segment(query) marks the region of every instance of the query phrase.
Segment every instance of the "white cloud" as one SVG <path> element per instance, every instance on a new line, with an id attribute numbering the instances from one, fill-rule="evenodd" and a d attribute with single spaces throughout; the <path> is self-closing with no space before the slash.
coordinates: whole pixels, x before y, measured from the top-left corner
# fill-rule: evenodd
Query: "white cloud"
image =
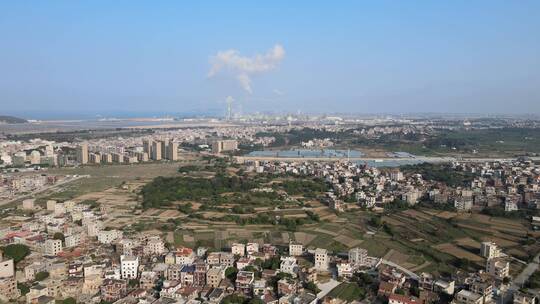
<path id="1" fill-rule="evenodd" d="M 286 94 L 282 91 L 277 89 L 275 89 L 274 88 L 273 93 L 278 96 L 282 96 Z"/>
<path id="2" fill-rule="evenodd" d="M 251 57 L 241 56 L 239 51 L 233 49 L 224 51 L 219 51 L 216 55 L 211 57 L 210 61 L 211 67 L 207 77 L 213 77 L 222 71 L 225 70 L 229 71 L 235 75 L 243 89 L 249 93 L 252 93 L 251 82 L 251 75 L 266 72 L 275 69 L 283 59 L 285 56 L 285 50 L 281 45 L 277 44 L 264 54 L 257 54 Z"/>

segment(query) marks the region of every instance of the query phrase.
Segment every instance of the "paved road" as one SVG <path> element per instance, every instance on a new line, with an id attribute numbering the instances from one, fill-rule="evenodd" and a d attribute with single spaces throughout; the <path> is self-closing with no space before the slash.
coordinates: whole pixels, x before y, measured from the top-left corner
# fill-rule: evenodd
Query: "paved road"
<path id="1" fill-rule="evenodd" d="M 516 276 L 509 287 L 507 291 L 502 294 L 502 298 L 501 303 L 507 303 L 511 301 L 514 293 L 515 292 L 520 289 L 533 273 L 538 269 L 540 260 L 540 252 L 533 259 L 522 271 L 519 275 Z"/>
<path id="2" fill-rule="evenodd" d="M 43 188 L 41 188 L 30 193 L 22 195 L 20 195 L 14 198 L 8 200 L 0 201 L 0 206 L 9 204 L 18 200 L 33 196 L 40 193 L 53 189 L 72 182 L 82 178 L 88 177 L 86 176 L 78 176 L 65 180 L 61 181 L 53 185 L 48 186 Z"/>
<path id="3" fill-rule="evenodd" d="M 333 279 L 329 279 L 331 280 L 327 282 L 322 284 L 318 284 L 317 286 L 321 291 L 317 294 L 317 298 L 320 299 L 321 299 L 325 296 L 333 289 L 341 283 Z"/>
<path id="4" fill-rule="evenodd" d="M 522 271 L 519 275 L 516 276 L 512 282 L 512 285 L 508 288 L 513 292 L 520 289 L 523 285 L 529 278 L 538 268 L 540 263 L 540 253 L 538 253 L 533 259 Z"/>
<path id="5" fill-rule="evenodd" d="M 410 270 L 393 262 L 387 260 L 381 259 L 381 263 L 387 265 L 394 267 L 398 269 L 412 278 L 418 281 L 419 277 L 417 274 Z"/>

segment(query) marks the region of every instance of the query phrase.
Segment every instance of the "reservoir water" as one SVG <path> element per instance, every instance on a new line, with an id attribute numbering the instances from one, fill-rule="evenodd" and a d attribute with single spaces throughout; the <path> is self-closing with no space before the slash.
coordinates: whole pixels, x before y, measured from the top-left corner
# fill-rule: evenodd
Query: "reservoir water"
<path id="1" fill-rule="evenodd" d="M 345 158 L 349 157 L 353 158 L 357 157 L 361 157 L 364 155 L 362 152 L 355 150 L 349 150 L 319 149 L 294 149 L 292 150 L 270 150 L 254 151 L 249 153 L 248 156 L 271 157 L 299 158 Z"/>
<path id="2" fill-rule="evenodd" d="M 346 159 L 347 157 L 354 158 L 360 158 L 366 155 L 360 151 L 356 150 L 319 149 L 293 149 L 289 150 L 263 150 L 250 152 L 247 156 L 260 157 L 283 158 L 297 158 L 300 160 L 303 158 L 322 158 L 329 159 L 327 158 Z M 360 165 L 366 165 L 370 167 L 397 167 L 405 165 L 412 165 L 427 162 L 433 163 L 451 161 L 451 159 L 439 158 L 421 157 L 404 152 L 388 152 L 386 158 L 376 159 L 369 159 L 355 160 L 356 163 Z"/>

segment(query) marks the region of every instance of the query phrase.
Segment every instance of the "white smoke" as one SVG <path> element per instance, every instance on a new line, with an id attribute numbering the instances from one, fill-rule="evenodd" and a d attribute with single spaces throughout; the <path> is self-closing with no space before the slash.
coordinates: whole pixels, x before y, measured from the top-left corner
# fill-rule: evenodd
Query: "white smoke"
<path id="1" fill-rule="evenodd" d="M 227 70 L 234 73 L 242 88 L 247 92 L 252 94 L 251 77 L 253 74 L 262 73 L 275 69 L 283 59 L 285 56 L 285 50 L 281 45 L 277 44 L 265 54 L 257 54 L 251 57 L 240 56 L 239 51 L 233 49 L 224 51 L 219 51 L 216 55 L 211 57 L 210 61 L 211 67 L 207 77 L 213 77 L 223 70 Z"/>

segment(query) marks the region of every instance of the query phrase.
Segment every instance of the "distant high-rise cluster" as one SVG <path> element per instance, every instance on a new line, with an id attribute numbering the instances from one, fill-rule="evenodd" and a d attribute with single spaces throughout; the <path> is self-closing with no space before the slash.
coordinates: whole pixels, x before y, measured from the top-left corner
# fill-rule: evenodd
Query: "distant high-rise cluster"
<path id="1" fill-rule="evenodd" d="M 139 147 L 133 150 L 125 151 L 124 147 L 106 147 L 94 146 L 90 147 L 85 143 L 79 145 L 76 149 L 76 160 L 80 165 L 91 164 L 128 163 L 129 164 L 141 162 L 146 162 L 150 160 L 154 160 L 158 161 L 164 159 L 174 161 L 178 160 L 178 143 L 171 140 L 159 140 L 155 141 L 151 139 L 143 140 L 143 148 Z"/>
<path id="2" fill-rule="evenodd" d="M 236 140 L 218 140 L 212 143 L 212 152 L 215 153 L 219 153 L 231 151 L 234 151 L 238 149 L 238 141 Z"/>
<path id="3" fill-rule="evenodd" d="M 84 143 L 77 147 L 77 161 L 81 164 L 87 164 L 88 162 L 89 157 L 88 146 L 86 143 Z"/>
<path id="4" fill-rule="evenodd" d="M 169 160 L 174 161 L 178 160 L 178 143 L 171 140 L 158 141 L 154 141 L 149 139 L 143 141 L 143 153 L 145 153 L 153 160 L 160 160 L 165 159 Z"/>

